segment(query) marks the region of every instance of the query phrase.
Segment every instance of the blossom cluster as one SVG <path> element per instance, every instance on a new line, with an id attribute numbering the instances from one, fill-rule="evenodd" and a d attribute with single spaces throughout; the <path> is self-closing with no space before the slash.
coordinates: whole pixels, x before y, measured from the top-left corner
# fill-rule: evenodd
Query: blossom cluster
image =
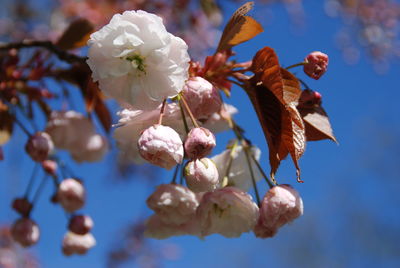
<path id="1" fill-rule="evenodd" d="M 29 136 L 25 146 L 26 152 L 45 176 L 33 194 L 33 179 L 29 182 L 25 195 L 13 201 L 12 206 L 21 217 L 12 224 L 11 233 L 13 239 L 25 248 L 37 243 L 40 237 L 40 228 L 31 216 L 45 181 L 52 180 L 55 189 L 51 201 L 59 205 L 69 216 L 68 229 L 62 241 L 62 250 L 65 255 L 84 254 L 97 243 L 91 232 L 94 222 L 88 215 L 77 213 L 85 206 L 86 190 L 83 183 L 57 154 L 57 150 L 65 150 L 75 162 L 100 162 L 110 148 L 106 138 L 96 130 L 92 115 L 94 112 L 107 133 L 113 121 L 103 101 L 106 97 L 114 99 L 121 107 L 113 133 L 122 161 L 139 165 L 146 163 L 168 170 L 174 170 L 171 181 L 162 183 L 147 199 L 147 205 L 154 212 L 145 223 L 144 235 L 158 239 L 182 235 L 192 235 L 202 238 L 214 234 L 230 237 L 239 237 L 242 233 L 252 232 L 259 238 L 273 237 L 280 228 L 303 214 L 303 203 L 299 194 L 292 186 L 278 183 L 275 175 L 281 161 L 288 155 L 292 156 L 297 172 L 297 180 L 301 182 L 298 161 L 303 153 L 308 140 L 335 139 L 323 108 L 321 94 L 311 89 L 288 70 L 301 65 L 306 75 L 318 81 L 327 70 L 329 57 L 320 51 L 312 52 L 301 62 L 284 68 L 279 65 L 278 58 L 273 49 L 266 47 L 257 52 L 252 61 L 240 62 L 229 59 L 234 56 L 233 47 L 252 38 L 262 31 L 262 26 L 246 15 L 253 5 L 250 1 L 239 8 L 225 28 L 216 52 L 206 58 L 204 64 L 191 60 L 185 40 L 168 32 L 161 17 L 142 10 L 128 11 L 114 15 L 109 23 L 91 35 L 87 43 L 89 47 L 87 59 L 66 53 L 46 42 L 60 57 L 69 63 L 78 61 L 68 70 L 53 70 L 56 79 L 72 80 L 79 85 L 85 99 L 87 116 L 71 109 L 51 110 L 42 99 L 56 96 L 46 91 L 28 90 L 44 111 L 47 119 L 44 127 L 38 130 L 35 126 L 33 135 L 15 116 L 16 103 L 20 101 L 16 88 L 26 81 L 25 74 L 41 80 L 47 69 L 40 65 L 33 74 L 16 71 L 18 59 L 13 51 L 7 60 L 0 61 L 7 69 L 5 82 L 1 82 L 0 115 L 6 119 L 0 129 L 5 129 L 0 145 L 8 141 L 14 122 Z M 268 145 L 271 169 L 269 178 L 261 165 L 261 150 L 248 139 L 244 129 L 235 122 L 234 116 L 239 110 L 225 101 L 231 96 L 233 83 L 243 88 L 254 106 Z M 216 153 L 217 140 L 216 135 L 229 130 L 234 136 L 222 152 Z M 239 22 L 253 24 L 254 32 L 244 33 L 234 24 Z M 257 186 L 264 179 L 270 188 L 262 197 Z M 247 17 L 243 20 L 235 20 L 239 16 Z M 34 170 L 32 178 L 38 177 Z M 69 44 L 71 50 L 75 44 Z"/>
<path id="2" fill-rule="evenodd" d="M 217 233 L 227 237 L 239 237 L 242 233 L 253 231 L 257 237 L 273 237 L 280 227 L 303 214 L 303 204 L 298 192 L 288 185 L 273 185 L 262 200 L 255 203 L 248 192 L 253 186 L 257 192 L 256 183 L 265 176 L 259 165 L 261 151 L 247 142 L 231 116 L 238 110 L 224 102 L 220 92 L 230 93 L 231 84 L 227 77 L 231 69 L 238 66 L 229 65 L 227 59 L 231 56 L 223 52 L 207 58 L 204 68 L 197 62 L 191 62 L 184 41 L 166 31 L 161 18 L 143 11 L 125 11 L 124 13 L 115 15 L 108 24 L 90 36 L 88 63 L 93 73 L 93 79 L 99 83 L 100 89 L 120 103 L 125 108 L 118 113 L 120 117 L 114 135 L 123 159 L 138 164 L 147 162 L 168 170 L 176 168 L 171 184 L 161 184 L 147 200 L 147 205 L 155 212 L 146 222 L 145 235 L 158 239 L 187 234 L 202 237 Z M 314 79 L 318 79 L 327 69 L 327 55 L 315 51 L 308 56 L 303 64 L 305 73 Z M 237 139 L 221 153 L 210 157 L 216 143 L 215 133 L 231 129 L 236 133 Z M 181 169 L 181 181 L 177 184 L 177 175 Z M 211 72 L 220 75 L 209 76 Z"/>

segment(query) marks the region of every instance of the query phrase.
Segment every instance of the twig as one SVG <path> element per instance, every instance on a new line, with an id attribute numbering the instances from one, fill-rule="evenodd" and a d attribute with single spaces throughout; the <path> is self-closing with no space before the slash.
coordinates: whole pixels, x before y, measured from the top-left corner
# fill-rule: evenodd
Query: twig
<path id="1" fill-rule="evenodd" d="M 199 126 L 196 119 L 192 113 L 184 97 L 183 96 L 182 94 L 180 100 L 182 102 L 192 121 L 193 124 L 197 129 Z"/>
<path id="2" fill-rule="evenodd" d="M 158 124 L 161 125 L 162 125 L 162 122 L 165 110 L 166 102 L 167 99 L 164 99 L 164 100 L 161 107 L 160 112 Z"/>
<path id="3" fill-rule="evenodd" d="M 61 60 L 70 63 L 74 63 L 78 62 L 81 63 L 85 63 L 87 58 L 85 57 L 78 56 L 76 55 L 60 49 L 54 44 L 50 41 L 25 40 L 24 41 L 15 43 L 0 43 L 0 50 L 7 50 L 14 49 L 29 48 L 38 47 L 43 48 L 51 52 L 56 55 Z"/>

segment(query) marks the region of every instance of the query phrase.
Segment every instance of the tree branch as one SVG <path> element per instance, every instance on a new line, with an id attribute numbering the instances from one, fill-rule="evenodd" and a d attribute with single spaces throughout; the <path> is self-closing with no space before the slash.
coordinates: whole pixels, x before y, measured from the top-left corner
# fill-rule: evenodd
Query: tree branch
<path id="1" fill-rule="evenodd" d="M 70 63 L 70 64 L 75 63 L 85 63 L 87 58 L 85 57 L 78 56 L 76 55 L 60 49 L 54 44 L 50 41 L 23 40 L 25 41 L 23 41 L 14 43 L 0 43 L 0 51 L 5 50 L 15 49 L 28 48 L 38 47 L 43 48 L 51 52 L 57 56 L 60 60 Z"/>

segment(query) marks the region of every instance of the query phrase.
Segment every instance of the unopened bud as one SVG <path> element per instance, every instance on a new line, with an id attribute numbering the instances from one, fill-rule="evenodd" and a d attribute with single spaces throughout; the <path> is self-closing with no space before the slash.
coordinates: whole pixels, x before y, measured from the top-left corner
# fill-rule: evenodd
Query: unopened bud
<path id="1" fill-rule="evenodd" d="M 69 256 L 73 254 L 77 254 L 82 255 L 84 254 L 97 243 L 95 239 L 91 233 L 88 233 L 84 235 L 81 235 L 75 234 L 71 232 L 67 232 L 63 239 L 62 246 L 63 254 L 67 256 Z"/>
<path id="2" fill-rule="evenodd" d="M 57 194 L 57 200 L 60 204 L 66 211 L 71 213 L 82 208 L 85 203 L 85 190 L 83 184 L 79 181 L 75 179 L 71 178 L 67 178 L 60 183 Z"/>
<path id="3" fill-rule="evenodd" d="M 194 192 L 202 192 L 215 190 L 219 182 L 219 174 L 217 169 L 214 163 L 211 159 L 207 158 L 201 158 L 203 159 L 190 161 L 185 167 L 185 174 L 186 181 L 188 188 Z"/>
<path id="4" fill-rule="evenodd" d="M 216 142 L 214 134 L 206 128 L 198 127 L 200 128 L 194 128 L 189 132 L 184 144 L 185 152 L 187 157 L 191 159 L 197 159 L 202 158 L 210 154 L 213 149 L 216 145 Z"/>
<path id="5" fill-rule="evenodd" d="M 51 174 L 49 175 L 55 176 L 57 171 L 58 165 L 56 161 L 50 160 L 46 160 L 42 162 L 42 167 L 46 173 Z"/>
<path id="6" fill-rule="evenodd" d="M 317 51 L 310 53 L 304 60 L 306 63 L 303 68 L 305 73 L 310 77 L 316 80 L 317 80 L 326 72 L 328 65 L 329 60 L 328 55 L 318 51 Z"/>
<path id="7" fill-rule="evenodd" d="M 29 139 L 25 147 L 26 151 L 34 161 L 39 162 L 41 162 L 47 159 L 48 155 L 54 150 L 54 145 L 51 139 L 50 135 L 44 132 L 38 132 L 29 138 Z"/>
<path id="8" fill-rule="evenodd" d="M 84 215 L 76 215 L 72 217 L 71 216 L 68 227 L 70 231 L 76 234 L 82 235 L 86 234 L 92 229 L 94 224 L 92 219 L 90 216 Z"/>
<path id="9" fill-rule="evenodd" d="M 28 247 L 34 244 L 36 244 L 39 238 L 40 234 L 39 228 L 36 223 L 32 220 L 28 218 L 20 218 L 12 225 L 11 230 L 11 234 L 14 240 L 18 243 L 23 247 Z"/>
<path id="10" fill-rule="evenodd" d="M 168 169 L 170 169 L 177 164 L 182 162 L 184 152 L 183 147 L 182 141 L 178 133 L 173 129 L 169 127 L 161 125 L 153 125 L 147 129 L 143 131 L 143 132 L 138 140 L 138 147 L 140 155 L 146 160 L 155 165 Z"/>

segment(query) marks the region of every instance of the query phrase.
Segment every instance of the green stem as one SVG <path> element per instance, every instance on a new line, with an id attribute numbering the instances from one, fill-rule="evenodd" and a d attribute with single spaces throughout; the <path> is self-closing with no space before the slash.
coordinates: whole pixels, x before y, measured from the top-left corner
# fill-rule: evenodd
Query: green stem
<path id="1" fill-rule="evenodd" d="M 193 124 L 197 129 L 199 126 L 196 119 L 192 113 L 183 95 L 181 95 L 181 99 L 180 100 L 183 104 L 191 119 Z"/>
<path id="2" fill-rule="evenodd" d="M 33 183 L 36 177 L 38 169 L 39 164 L 37 163 L 36 162 L 31 176 L 29 180 L 27 188 L 24 195 L 25 198 L 28 199 L 30 193 L 33 185 Z"/>
<path id="3" fill-rule="evenodd" d="M 249 151 L 247 150 L 248 148 L 248 146 L 246 142 L 244 141 L 242 141 L 242 145 L 245 152 L 246 158 L 250 173 L 255 194 L 258 206 L 260 206 L 261 205 L 260 198 L 258 191 L 258 189 L 256 183 L 255 177 L 251 163 L 250 158 Z"/>
<path id="4" fill-rule="evenodd" d="M 190 133 L 188 132 L 190 131 L 187 123 L 186 118 L 183 107 L 181 102 L 179 100 L 179 103 L 181 114 L 185 129 L 186 133 Z"/>
<path id="5" fill-rule="evenodd" d="M 299 67 L 297 66 L 302 66 L 308 63 L 306 62 L 299 62 L 301 63 L 294 64 L 287 67 L 285 68 L 288 70 L 292 68 Z"/>
<path id="6" fill-rule="evenodd" d="M 177 164 L 175 168 L 174 175 L 173 173 L 173 178 L 170 184 L 176 184 L 176 180 L 180 165 L 181 164 Z"/>

